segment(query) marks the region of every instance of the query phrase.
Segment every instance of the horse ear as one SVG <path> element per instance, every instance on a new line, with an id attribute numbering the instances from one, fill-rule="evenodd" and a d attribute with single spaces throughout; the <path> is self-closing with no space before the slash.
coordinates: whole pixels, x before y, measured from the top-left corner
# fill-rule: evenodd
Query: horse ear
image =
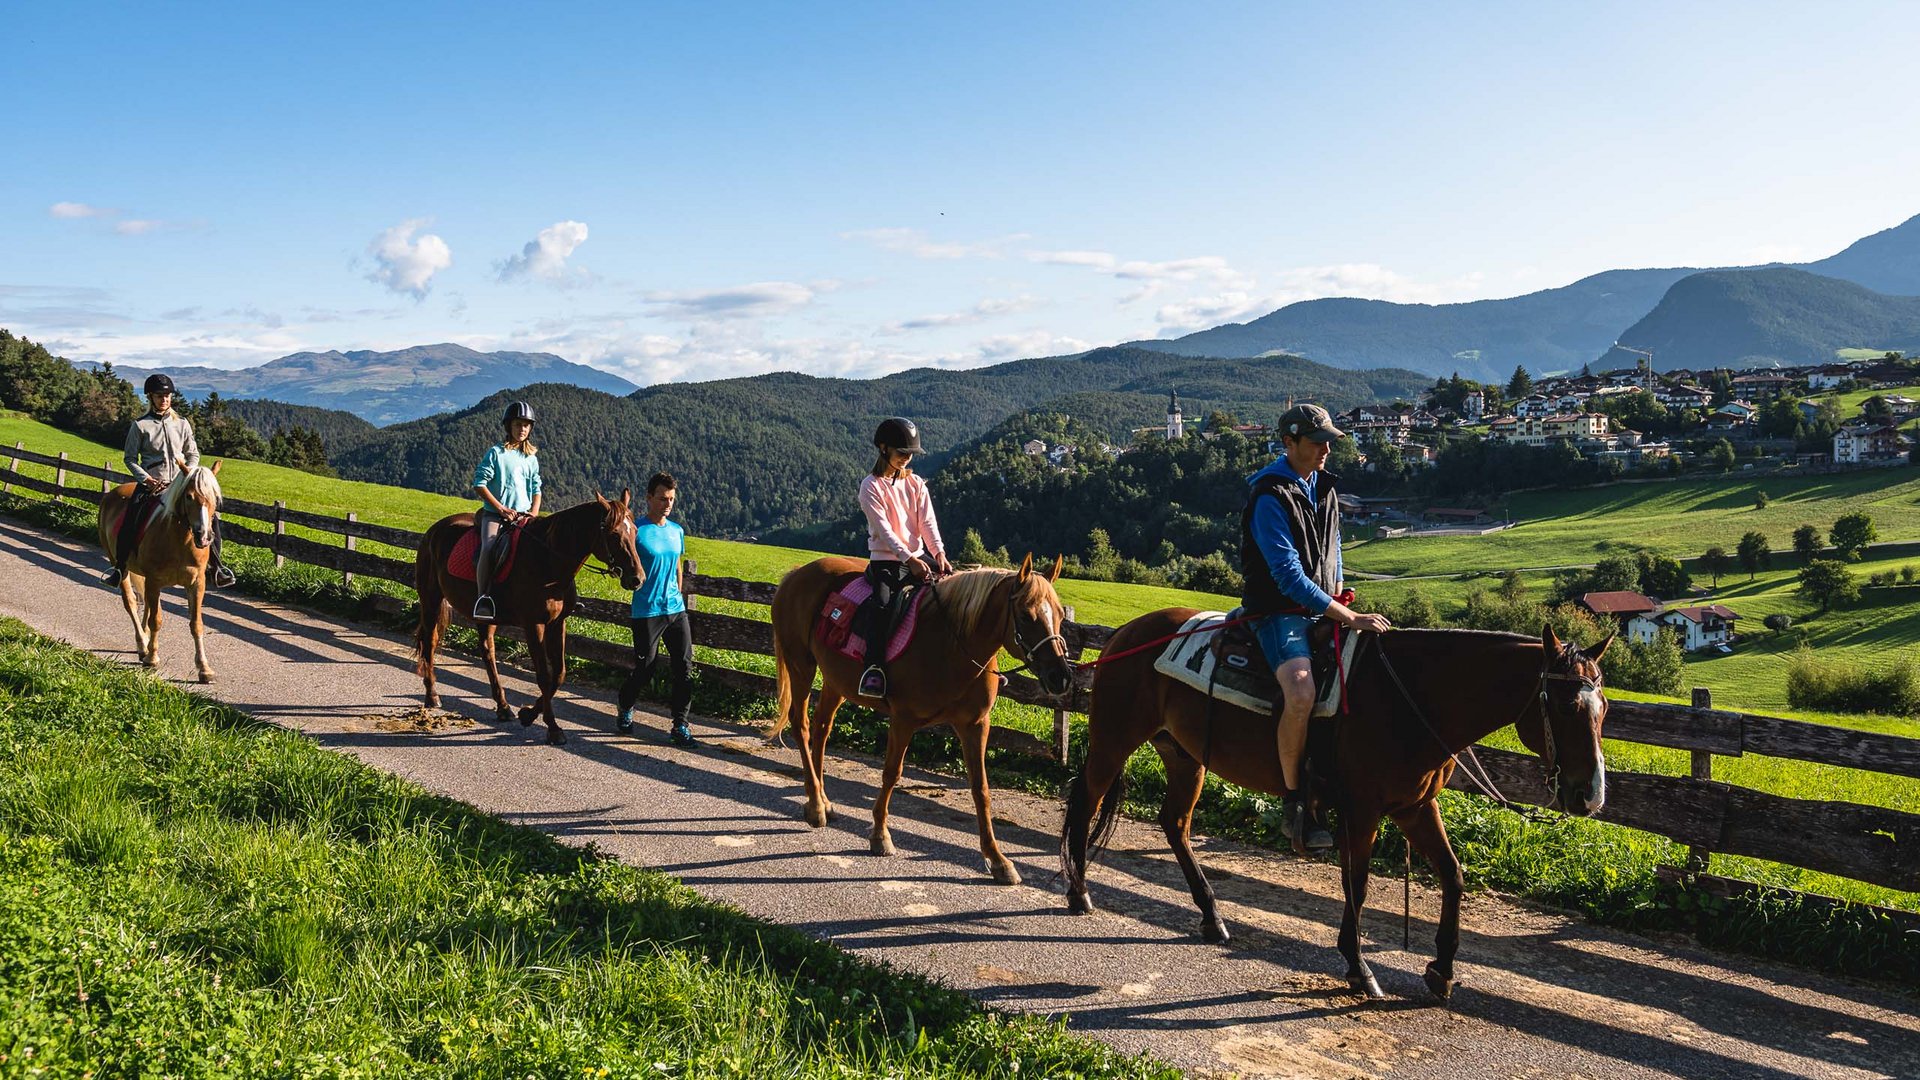
<path id="1" fill-rule="evenodd" d="M 1542 644 L 1549 655 L 1557 655 L 1561 650 L 1561 643 L 1551 624 L 1544 624 L 1542 634 Z"/>
<path id="2" fill-rule="evenodd" d="M 1589 660 L 1598 662 L 1604 654 L 1617 633 L 1610 633 L 1595 647 L 1585 650 L 1585 654 Z"/>
<path id="3" fill-rule="evenodd" d="M 216 477 L 219 474 L 224 463 L 224 460 L 216 460 L 210 470 Z"/>
<path id="4" fill-rule="evenodd" d="M 611 504 L 605 496 L 596 490 L 596 499 L 599 505 L 604 509 L 609 508 Z"/>
<path id="5" fill-rule="evenodd" d="M 624 505 L 630 504 L 631 498 L 631 489 L 630 488 L 623 488 L 621 498 L 619 502 Z"/>
<path id="6" fill-rule="evenodd" d="M 1048 577 L 1049 584 L 1056 583 L 1063 569 L 1063 554 L 1057 554 Z"/>
<path id="7" fill-rule="evenodd" d="M 1019 579 L 1023 582 L 1029 578 L 1032 573 L 1033 557 L 1030 551 L 1026 556 L 1019 570 Z"/>

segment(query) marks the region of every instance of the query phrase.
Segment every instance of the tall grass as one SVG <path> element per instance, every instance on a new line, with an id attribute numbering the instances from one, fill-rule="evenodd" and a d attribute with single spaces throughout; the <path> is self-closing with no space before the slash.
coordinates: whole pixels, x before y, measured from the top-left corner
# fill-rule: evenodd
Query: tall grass
<path id="1" fill-rule="evenodd" d="M 1171 1070 L 1068 1035 L 1058 1024 L 994 1013 L 927 980 L 858 961 L 797 931 L 759 922 L 657 874 L 631 868 L 485 816 L 242 715 L 0 621 L 0 1074 L 64 1077 L 151 1075 L 322 1077 L 1171 1076 Z"/>
<path id="2" fill-rule="evenodd" d="M 1912 717 L 1920 713 L 1920 665 L 1908 654 L 1887 665 L 1873 666 L 1836 657 L 1821 656 L 1803 646 L 1795 654 L 1786 676 L 1787 699 L 1796 708 Z"/>

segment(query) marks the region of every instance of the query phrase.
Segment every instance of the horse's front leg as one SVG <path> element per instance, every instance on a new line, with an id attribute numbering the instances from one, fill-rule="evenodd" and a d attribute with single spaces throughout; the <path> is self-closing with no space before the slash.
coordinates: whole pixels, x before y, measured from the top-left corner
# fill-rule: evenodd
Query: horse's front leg
<path id="1" fill-rule="evenodd" d="M 147 649 L 143 659 L 144 665 L 150 668 L 157 667 L 158 637 L 160 631 L 162 614 L 161 602 L 163 589 L 149 581 L 143 580 L 141 590 L 144 607 L 145 622 L 147 635 Z"/>
<path id="2" fill-rule="evenodd" d="M 1378 812 L 1363 816 L 1343 810 L 1341 814 L 1341 847 L 1345 908 L 1338 940 L 1339 951 L 1349 961 L 1346 976 L 1352 989 L 1372 1000 L 1383 1000 L 1385 996 L 1369 966 L 1360 955 L 1359 923 L 1367 895 L 1371 855 L 1379 827 Z"/>
<path id="3" fill-rule="evenodd" d="M 541 715 L 549 699 L 551 688 L 546 639 L 546 627 L 544 623 L 530 623 L 523 626 L 526 642 L 538 692 L 535 700 L 519 710 L 517 716 L 522 726 L 529 726 Z M 549 742 L 562 741 L 551 737 L 558 732 L 550 731 Z"/>
<path id="4" fill-rule="evenodd" d="M 995 882 L 1002 885 L 1019 885 L 1022 879 L 1015 866 L 1001 851 L 994 833 L 991 814 L 991 802 L 985 756 L 989 727 L 988 715 L 984 712 L 968 721 L 956 722 L 954 726 L 961 744 L 975 806 L 982 854 Z"/>
<path id="5" fill-rule="evenodd" d="M 555 624 L 545 638 L 546 650 L 546 681 L 540 701 L 543 718 L 548 727 L 547 741 L 551 746 L 563 743 L 565 738 L 555 717 L 554 700 L 567 672 L 566 661 L 566 624 L 564 618 Z"/>
<path id="6" fill-rule="evenodd" d="M 203 573 L 196 576 L 188 586 L 189 617 L 195 652 L 195 663 L 200 683 L 206 684 L 214 682 L 214 674 L 207 656 L 204 638 L 205 634 L 203 615 L 207 576 Z"/>
<path id="7" fill-rule="evenodd" d="M 1460 864 L 1449 842 L 1436 802 L 1430 801 L 1393 817 L 1409 843 L 1433 869 L 1442 889 L 1442 908 L 1436 938 L 1436 957 L 1425 970 L 1424 980 L 1430 991 L 1443 1001 L 1449 999 L 1454 983 L 1454 959 L 1459 945 L 1459 913 L 1464 881 Z"/>
<path id="8" fill-rule="evenodd" d="M 499 675 L 496 648 L 496 625 L 490 622 L 479 625 L 480 650 L 484 661 L 496 710 L 496 721 L 503 723 L 513 718 L 513 713 L 508 703 Z"/>

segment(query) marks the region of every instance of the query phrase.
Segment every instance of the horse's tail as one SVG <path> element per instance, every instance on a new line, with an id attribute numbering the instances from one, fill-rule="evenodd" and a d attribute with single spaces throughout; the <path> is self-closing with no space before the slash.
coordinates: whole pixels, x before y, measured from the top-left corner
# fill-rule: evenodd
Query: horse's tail
<path id="1" fill-rule="evenodd" d="M 793 679 L 786 662 L 778 627 L 776 623 L 773 635 L 773 655 L 776 671 L 776 690 L 777 708 L 776 715 L 762 732 L 769 743 L 779 739 L 789 724 L 789 715 L 793 700 Z"/>
<path id="2" fill-rule="evenodd" d="M 1124 770 L 1118 774 L 1101 800 L 1099 810 L 1089 825 L 1085 861 L 1088 866 L 1097 862 L 1111 841 L 1128 787 Z M 1062 874 L 1071 882 L 1076 872 L 1071 851 L 1071 839 L 1075 823 L 1088 817 L 1088 802 L 1092 797 L 1084 771 L 1073 776 L 1067 785 L 1066 806 L 1059 847 Z"/>

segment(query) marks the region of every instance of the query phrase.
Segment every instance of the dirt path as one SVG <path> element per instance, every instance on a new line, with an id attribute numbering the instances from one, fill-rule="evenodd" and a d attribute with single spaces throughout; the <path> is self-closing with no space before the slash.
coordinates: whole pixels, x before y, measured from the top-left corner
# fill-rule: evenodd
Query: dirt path
<path id="1" fill-rule="evenodd" d="M 996 888 L 982 872 L 964 783 L 911 771 L 893 806 L 897 858 L 868 856 L 864 828 L 877 773 L 870 761 L 840 754 L 831 764 L 830 791 L 843 816 L 818 833 L 803 825 L 795 755 L 766 752 L 741 728 L 697 722 L 705 747 L 685 752 L 660 743 L 658 721 L 638 739 L 613 736 L 603 691 L 579 686 L 560 703 L 570 743 L 550 749 L 535 730 L 491 724 L 482 671 L 457 659 L 442 670 L 447 706 L 479 722 L 426 731 L 394 720 L 417 705 L 419 688 L 400 637 L 241 597 L 219 596 L 209 607 L 215 697 L 335 749 L 501 816 L 675 875 L 703 892 L 770 919 L 800 926 L 864 956 L 936 975 L 1002 1008 L 1069 1016 L 1077 1030 L 1200 1073 L 1314 1077 L 1908 1077 L 1920 1075 L 1920 1001 L 1885 990 L 1607 930 L 1481 893 L 1464 905 L 1461 984 L 1450 1007 L 1433 1006 L 1421 985 L 1438 895 L 1415 889 L 1414 954 L 1399 952 L 1398 888 L 1376 889 L 1371 958 L 1393 1001 L 1372 1007 L 1346 992 L 1333 942 L 1341 907 L 1333 868 L 1217 840 L 1200 845 L 1236 939 L 1227 947 L 1199 944 L 1197 914 L 1156 828 L 1125 822 L 1110 857 L 1091 877 L 1100 915 L 1072 918 L 1050 885 L 1059 808 L 1054 801 L 1002 792 L 995 799 L 1000 839 L 1030 885 Z M 88 546 L 0 519 L 1 612 L 100 655 L 131 662 L 131 631 L 115 594 L 96 584 L 101 560 Z M 181 604 L 172 602 L 160 652 L 164 677 L 191 680 L 191 652 Z"/>

